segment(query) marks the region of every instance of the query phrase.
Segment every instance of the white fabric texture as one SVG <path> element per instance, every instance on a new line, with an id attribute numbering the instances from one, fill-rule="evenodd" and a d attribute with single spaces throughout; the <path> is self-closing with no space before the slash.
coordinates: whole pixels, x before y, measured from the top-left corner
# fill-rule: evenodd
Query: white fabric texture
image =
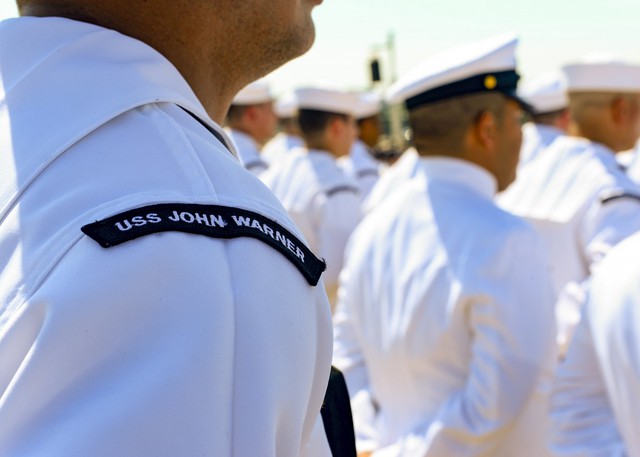
<path id="1" fill-rule="evenodd" d="M 337 309 L 334 318 L 334 365 L 343 371 L 348 382 L 356 426 L 360 450 L 375 448 L 374 456 L 544 456 L 548 418 L 546 414 L 554 356 L 553 298 L 541 240 L 528 224 L 496 207 L 493 201 L 497 181 L 483 169 L 461 160 L 446 158 L 420 158 L 420 173 L 365 217 L 352 236 L 340 280 Z"/>
<path id="2" fill-rule="evenodd" d="M 626 171 L 627 175 L 636 183 L 640 184 L 640 141 L 638 141 L 634 147 L 630 150 L 626 151 L 616 154 L 617 161 Z"/>
<path id="3" fill-rule="evenodd" d="M 556 127 L 529 122 L 522 126 L 523 136 L 519 162 L 519 169 L 531 162 L 536 158 L 558 138 L 564 135 L 563 131 Z"/>
<path id="4" fill-rule="evenodd" d="M 640 311 L 639 303 L 640 291 L 640 234 L 635 234 L 623 241 L 611 250 L 592 277 L 588 299 L 585 306 L 582 320 L 569 347 L 565 361 L 559 366 L 552 403 L 553 430 L 552 445 L 556 456 L 568 457 L 632 457 L 640 455 L 640 437 L 637 432 L 640 398 Z"/>
<path id="5" fill-rule="evenodd" d="M 368 147 L 360 139 L 354 142 L 349 155 L 340 158 L 337 162 L 339 166 L 345 173 L 348 176 L 357 182 L 360 192 L 361 201 L 364 201 L 378 180 L 380 173 L 380 163 L 374 159 L 370 152 Z"/>
<path id="6" fill-rule="evenodd" d="M 329 305 L 322 287 L 310 287 L 292 263 L 268 245 L 252 238 L 216 239 L 179 232 L 155 233 L 105 250 L 81 232 L 81 226 L 130 209 L 157 203 L 199 203 L 232 206 L 255 211 L 299 233 L 279 204 L 261 182 L 241 168 L 237 161 L 202 123 L 224 139 L 223 131 L 211 121 L 186 82 L 165 58 L 141 42 L 93 25 L 57 18 L 20 18 L 0 23 L 0 310 L 0 455 L 18 457 L 207 456 L 244 455 L 279 456 L 317 455 L 326 444 L 318 442 L 318 417 L 329 375 L 332 336 Z"/>
<path id="7" fill-rule="evenodd" d="M 419 156 L 417 152 L 414 148 L 408 148 L 393 165 L 383 171 L 363 203 L 363 211 L 365 214 L 380 206 L 382 202 L 395 192 L 405 182 L 416 175 L 419 171 Z"/>
<path id="8" fill-rule="evenodd" d="M 280 200 L 293 220 L 303 233 L 311 248 L 318 256 L 324 258 L 327 264 L 324 280 L 328 287 L 335 285 L 343 263 L 344 250 L 349 237 L 361 218 L 359 190 L 356 182 L 346 176 L 338 166 L 333 155 L 326 151 L 302 148 L 291 152 L 280 164 L 273 166 L 260 177 Z"/>
<path id="9" fill-rule="evenodd" d="M 268 167 L 268 163 L 261 158 L 259 144 L 249 135 L 236 129 L 229 128 L 224 130 L 227 133 L 236 149 L 240 163 L 243 167 L 257 176 L 264 172 Z"/>
<path id="10" fill-rule="evenodd" d="M 279 162 L 291 151 L 297 148 L 303 147 L 304 143 L 301 137 L 280 132 L 264 145 L 261 151 L 261 155 L 264 160 L 270 164 L 274 164 Z"/>
<path id="11" fill-rule="evenodd" d="M 557 308 L 559 333 L 558 340 L 563 347 L 567 344 L 579 315 L 581 284 L 589 275 L 597 264 L 613 246 L 639 229 L 640 223 L 640 188 L 626 174 L 616 161 L 614 153 L 603 145 L 580 138 L 560 137 L 536 159 L 521 169 L 515 183 L 499 196 L 499 204 L 505 209 L 528 220 L 536 227 L 543 238 L 550 256 L 550 267 L 555 293 L 559 300 Z"/>

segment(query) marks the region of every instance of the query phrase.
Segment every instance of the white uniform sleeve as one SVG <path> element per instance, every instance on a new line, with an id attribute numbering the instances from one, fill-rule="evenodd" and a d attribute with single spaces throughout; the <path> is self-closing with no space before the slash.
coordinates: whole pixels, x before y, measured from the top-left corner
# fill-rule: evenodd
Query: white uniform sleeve
<path id="1" fill-rule="evenodd" d="M 640 237 L 635 235 L 612 252 L 594 276 L 589 305 L 586 312 L 596 354 L 600 367 L 609 403 L 612 409 L 618 431 L 626 448 L 626 454 L 630 456 L 640 455 L 640 436 L 637 429 L 640 417 L 640 309 L 639 305 L 640 285 L 638 278 L 640 271 Z"/>
<path id="2" fill-rule="evenodd" d="M 537 428 L 528 430 L 525 437 L 539 436 L 542 441 L 546 430 L 544 417 L 545 405 L 538 403 L 545 399 L 535 399 L 535 392 L 540 386 L 543 372 L 550 371 L 555 355 L 555 333 L 552 290 L 544 258 L 544 249 L 539 239 L 531 232 L 521 232 L 500 244 L 496 253 L 486 260 L 482 277 L 461 283 L 478 284 L 478 289 L 466 295 L 469 332 L 472 340 L 468 380 L 465 387 L 447 403 L 443 404 L 439 412 L 424 431 L 407 436 L 401 441 L 374 454 L 376 457 L 408 455 L 415 456 L 490 456 L 528 404 L 537 403 L 540 420 L 532 422 Z"/>
<path id="3" fill-rule="evenodd" d="M 308 442 L 303 448 L 299 457 L 332 457 L 332 453 L 328 441 L 321 414 L 319 414 L 316 421 Z"/>
<path id="4" fill-rule="evenodd" d="M 106 250 L 85 236 L 71 249 L 0 335 L 0 360 L 17 360 L 16 348 L 25 348 L 23 369 L 0 363 L 0 385 L 2 413 L 0 417 L 0 455 L 64 457 L 161 456 L 298 456 L 308 441 L 317 420 L 329 373 L 331 336 L 328 306 L 321 287 L 311 288 L 289 260 L 262 242 L 246 238 L 223 241 L 182 233 L 153 234 Z"/>
<path id="5" fill-rule="evenodd" d="M 359 194 L 351 190 L 345 190 L 327 194 L 321 194 L 318 198 L 318 236 L 319 256 L 325 259 L 327 267 L 323 277 L 328 289 L 336 288 L 339 274 L 342 268 L 345 249 L 349 238 L 361 218 Z"/>
<path id="6" fill-rule="evenodd" d="M 614 246 L 640 229 L 640 203 L 636 198 L 623 197 L 605 201 L 597 200 L 588 208 L 580 226 L 578 242 L 583 246 L 581 250 L 584 254 L 589 273 L 593 273 L 597 268 L 599 263 Z M 558 327 L 558 340 L 560 356 L 564 356 L 576 326 L 581 318 L 581 310 L 585 301 L 585 291 L 588 287 L 587 283 L 573 281 L 566 284 L 560 292 L 556 307 Z"/>
<path id="7" fill-rule="evenodd" d="M 585 311 L 585 316 L 580 322 L 572 339 L 565 360 L 558 366 L 551 403 L 551 423 L 550 446 L 554 456 L 562 457 L 625 457 L 624 446 L 617 431 L 613 414 L 608 400 L 600 367 L 594 350 L 588 315 Z"/>
<path id="8" fill-rule="evenodd" d="M 593 273 L 594 267 L 609 251 L 615 245 L 640 229 L 640 201 L 630 197 L 623 197 L 603 201 L 597 200 L 589 207 L 583 220 L 580 232 L 580 239 L 590 272 Z"/>
<path id="9" fill-rule="evenodd" d="M 349 308 L 347 301 L 348 295 L 344 287 L 349 280 L 349 269 L 344 269 L 340 276 L 341 286 L 338 292 L 338 304 L 334 316 L 334 342 L 333 365 L 342 372 L 346 382 L 350 397 L 356 438 L 356 445 L 358 452 L 373 450 L 377 447 L 377 433 L 375 427 L 376 410 L 370 389 L 367 369 L 362 351 L 352 324 Z"/>

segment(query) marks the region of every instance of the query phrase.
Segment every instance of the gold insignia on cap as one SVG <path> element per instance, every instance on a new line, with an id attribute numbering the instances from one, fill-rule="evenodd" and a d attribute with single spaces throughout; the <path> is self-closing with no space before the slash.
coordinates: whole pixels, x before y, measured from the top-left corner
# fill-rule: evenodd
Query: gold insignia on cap
<path id="1" fill-rule="evenodd" d="M 490 90 L 494 89 L 497 85 L 497 81 L 496 77 L 492 75 L 489 75 L 485 77 L 484 81 L 484 85 L 486 89 Z"/>

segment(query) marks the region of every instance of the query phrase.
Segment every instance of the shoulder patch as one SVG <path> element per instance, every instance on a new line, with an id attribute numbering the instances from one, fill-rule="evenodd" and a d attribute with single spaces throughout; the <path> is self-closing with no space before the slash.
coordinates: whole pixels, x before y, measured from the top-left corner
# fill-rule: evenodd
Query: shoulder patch
<path id="1" fill-rule="evenodd" d="M 328 189 L 326 190 L 325 191 L 326 196 L 330 197 L 336 194 L 343 192 L 348 192 L 357 194 L 360 192 L 358 188 L 350 185 L 339 185 L 341 186 L 336 186 Z"/>
<path id="2" fill-rule="evenodd" d="M 357 178 L 361 179 L 371 176 L 369 177 L 374 177 L 378 178 L 379 174 L 378 170 L 374 169 L 363 169 L 358 172 L 356 176 L 357 176 Z"/>
<path id="3" fill-rule="evenodd" d="M 632 199 L 640 202 L 640 194 L 635 194 L 627 192 L 619 191 L 621 192 L 614 192 L 607 195 L 601 197 L 601 204 L 606 204 L 613 201 L 621 199 Z"/>
<path id="4" fill-rule="evenodd" d="M 306 245 L 282 225 L 260 214 L 248 210 L 225 206 L 175 203 L 146 206 L 124 212 L 82 227 L 81 231 L 105 248 L 112 247 L 134 239 L 155 233 L 171 231 L 183 232 L 215 238 L 229 239 L 241 237 L 248 237 L 260 240 L 275 249 L 287 258 L 302 274 L 310 285 L 315 286 L 326 267 L 325 262 L 317 258 Z"/>
<path id="5" fill-rule="evenodd" d="M 261 160 L 256 160 L 246 163 L 244 166 L 245 169 L 250 170 L 254 168 L 262 168 L 267 169 L 269 165 L 265 162 Z"/>

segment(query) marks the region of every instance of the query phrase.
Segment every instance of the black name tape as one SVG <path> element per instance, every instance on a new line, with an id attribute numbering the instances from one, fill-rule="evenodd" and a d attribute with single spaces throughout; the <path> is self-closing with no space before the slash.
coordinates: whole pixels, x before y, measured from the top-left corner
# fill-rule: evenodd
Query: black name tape
<path id="1" fill-rule="evenodd" d="M 260 240 L 278 251 L 294 264 L 311 286 L 315 286 L 326 267 L 325 262 L 317 258 L 305 244 L 280 224 L 260 214 L 239 208 L 214 205 L 172 203 L 146 206 L 124 212 L 82 227 L 82 232 L 97 242 L 105 249 L 134 239 L 155 233 L 171 231 L 183 232 L 215 238 L 230 239 L 240 237 L 249 237 Z"/>

